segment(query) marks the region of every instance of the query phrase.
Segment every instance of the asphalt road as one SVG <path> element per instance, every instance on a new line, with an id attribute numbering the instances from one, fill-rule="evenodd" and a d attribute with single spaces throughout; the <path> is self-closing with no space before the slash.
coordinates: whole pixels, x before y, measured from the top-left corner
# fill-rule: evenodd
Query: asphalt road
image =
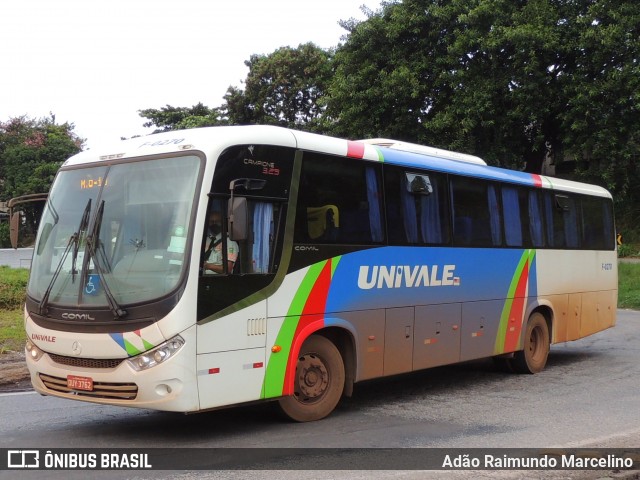
<path id="1" fill-rule="evenodd" d="M 344 400 L 330 417 L 320 422 L 296 424 L 282 419 L 272 404 L 230 409 L 188 416 L 80 403 L 27 393 L 0 395 L 0 448 L 13 448 L 212 447 L 319 447 L 350 448 L 359 447 L 392 448 L 422 447 L 435 448 L 531 448 L 640 447 L 640 312 L 620 310 L 616 327 L 578 341 L 553 346 L 546 369 L 538 375 L 515 375 L 497 371 L 490 359 L 358 384 L 352 398 Z M 549 472 L 533 477 L 520 472 L 450 472 L 307 472 L 306 478 L 476 478 L 602 478 L 606 472 L 577 473 Z M 251 472 L 131 472 L 127 474 L 95 473 L 94 478 L 256 478 Z M 280 478 L 300 478 L 299 472 L 278 472 Z M 59 472 L 60 478 L 70 478 L 69 472 Z"/>

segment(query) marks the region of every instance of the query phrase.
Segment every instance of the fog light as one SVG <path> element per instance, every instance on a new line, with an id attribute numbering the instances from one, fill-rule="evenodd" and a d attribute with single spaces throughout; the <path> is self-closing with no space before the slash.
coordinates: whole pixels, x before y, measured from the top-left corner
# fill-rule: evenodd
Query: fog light
<path id="1" fill-rule="evenodd" d="M 164 396 L 169 395 L 172 391 L 171 387 L 169 385 L 165 384 L 161 384 L 156 386 L 155 390 L 156 394 L 160 396 Z"/>

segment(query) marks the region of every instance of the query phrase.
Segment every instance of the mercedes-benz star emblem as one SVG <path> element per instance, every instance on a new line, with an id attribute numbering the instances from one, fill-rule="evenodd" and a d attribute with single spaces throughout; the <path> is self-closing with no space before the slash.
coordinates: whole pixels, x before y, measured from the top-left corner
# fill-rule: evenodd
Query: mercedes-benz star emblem
<path id="1" fill-rule="evenodd" d="M 74 341 L 74 342 L 72 345 L 72 353 L 75 355 L 80 355 L 80 354 L 82 351 L 82 347 L 79 341 Z"/>

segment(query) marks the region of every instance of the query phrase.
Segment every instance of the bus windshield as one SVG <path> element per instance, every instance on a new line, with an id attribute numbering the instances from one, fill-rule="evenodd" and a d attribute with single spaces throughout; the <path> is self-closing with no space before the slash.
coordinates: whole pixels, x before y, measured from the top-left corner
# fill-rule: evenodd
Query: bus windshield
<path id="1" fill-rule="evenodd" d="M 185 259 L 189 252 L 187 239 L 190 233 L 195 192 L 201 163 L 197 156 L 188 155 L 178 157 L 166 158 L 66 170 L 60 172 L 52 188 L 44 211 L 33 257 L 28 293 L 35 300 L 45 304 L 99 307 L 111 307 L 159 299 L 174 290 L 177 286 L 187 263 Z"/>

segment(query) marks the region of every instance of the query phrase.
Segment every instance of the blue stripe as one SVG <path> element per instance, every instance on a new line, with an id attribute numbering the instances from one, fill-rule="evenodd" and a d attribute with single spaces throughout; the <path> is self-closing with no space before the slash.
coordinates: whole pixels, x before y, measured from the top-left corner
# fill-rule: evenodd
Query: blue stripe
<path id="1" fill-rule="evenodd" d="M 529 186 L 535 186 L 532 174 L 495 167 L 480 165 L 458 161 L 439 158 L 427 155 L 417 154 L 384 148 L 379 149 L 383 153 L 385 163 L 407 167 L 420 168 L 425 168 L 434 171 L 475 177 L 488 180 L 509 182 L 511 183 Z"/>

